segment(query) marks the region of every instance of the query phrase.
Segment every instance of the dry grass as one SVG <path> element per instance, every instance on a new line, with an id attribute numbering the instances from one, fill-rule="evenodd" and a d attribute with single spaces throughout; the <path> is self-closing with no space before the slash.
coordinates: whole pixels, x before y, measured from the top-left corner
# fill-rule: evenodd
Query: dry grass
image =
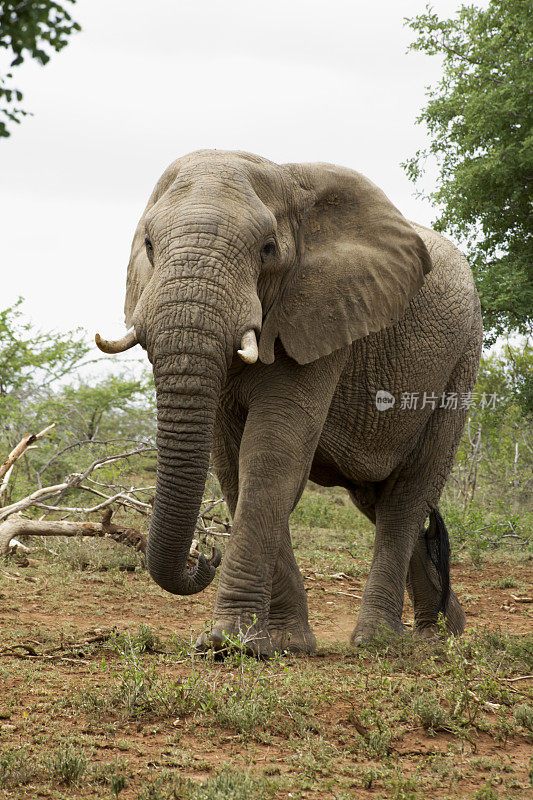
<path id="1" fill-rule="evenodd" d="M 319 514 L 313 497 L 301 514 L 302 528 L 295 533 L 297 555 L 305 577 L 313 625 L 321 645 L 316 657 L 299 659 L 280 656 L 267 663 L 250 660 L 238 645 L 224 662 L 198 657 L 191 646 L 195 635 L 210 618 L 215 588 L 189 598 L 171 597 L 154 585 L 143 570 L 125 571 L 115 553 L 91 552 L 88 559 L 62 550 L 58 562 L 43 552 L 35 569 L 4 564 L 0 577 L 0 610 L 4 623 L 0 662 L 0 798 L 69 800 L 120 797 L 126 800 L 303 798 L 415 800 L 419 798 L 521 799 L 530 795 L 531 681 L 514 679 L 532 674 L 531 605 L 513 605 L 510 596 L 526 589 L 530 564 L 521 553 L 499 562 L 487 556 L 479 568 L 467 561 L 454 565 L 455 581 L 468 613 L 469 627 L 466 637 L 429 643 L 386 637 L 354 652 L 346 646 L 369 561 L 372 529 L 357 516 L 336 532 L 322 525 L 352 513 L 332 496 L 331 505 Z"/>

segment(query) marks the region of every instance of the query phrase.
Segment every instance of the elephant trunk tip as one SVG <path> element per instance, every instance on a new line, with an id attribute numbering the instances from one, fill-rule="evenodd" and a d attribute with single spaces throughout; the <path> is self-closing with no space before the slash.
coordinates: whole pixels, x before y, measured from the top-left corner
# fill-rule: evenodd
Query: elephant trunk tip
<path id="1" fill-rule="evenodd" d="M 162 570 L 160 564 L 154 562 L 147 552 L 147 565 L 151 576 L 158 585 L 169 593 L 184 596 L 195 594 L 204 590 L 214 580 L 216 573 L 216 568 L 220 565 L 222 558 L 221 552 L 217 547 L 213 547 L 211 556 L 208 560 L 204 554 L 199 553 L 197 564 L 192 568 L 186 567 L 180 575 L 169 576 L 167 570 Z"/>

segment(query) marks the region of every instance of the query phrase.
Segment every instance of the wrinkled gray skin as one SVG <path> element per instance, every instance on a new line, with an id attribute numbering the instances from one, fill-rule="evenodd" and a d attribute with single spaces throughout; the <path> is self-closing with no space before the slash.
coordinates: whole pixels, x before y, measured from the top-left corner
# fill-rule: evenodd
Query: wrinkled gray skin
<path id="1" fill-rule="evenodd" d="M 482 333 L 478 298 L 466 260 L 450 242 L 430 230 L 408 223 L 376 186 L 356 172 L 326 164 L 279 165 L 246 153 L 201 150 L 174 161 L 158 182 L 135 234 L 128 274 L 125 315 L 153 364 L 158 406 L 158 462 L 156 495 L 146 557 L 152 578 L 168 592 L 185 595 L 203 590 L 214 577 L 215 567 L 203 558 L 193 571 L 186 565 L 211 453 L 233 520 L 232 535 L 221 567 L 212 632 L 199 643 L 222 646 L 225 632 L 235 634 L 255 621 L 253 651 L 264 656 L 282 648 L 312 653 L 316 643 L 308 622 L 306 595 L 291 544 L 288 519 L 309 477 L 320 484 L 345 486 L 355 504 L 376 524 L 374 555 L 352 641 L 370 638 L 381 624 L 399 633 L 405 584 L 413 599 L 417 629 L 423 636 L 434 632 L 441 587 L 422 536 L 430 510 L 436 507 L 466 420 L 460 393 L 471 391 L 476 380 Z M 259 340 L 259 362 L 245 365 L 236 353 L 244 331 L 253 328 Z M 464 628 L 464 614 L 453 591 L 446 608 L 447 627 L 457 635 Z M 381 388 L 397 397 L 394 409 L 378 412 L 374 397 Z M 418 410 L 401 410 L 400 393 L 419 393 Z M 443 392 L 459 394 L 458 410 L 440 408 Z M 438 401 L 420 408 L 424 392 Z"/>

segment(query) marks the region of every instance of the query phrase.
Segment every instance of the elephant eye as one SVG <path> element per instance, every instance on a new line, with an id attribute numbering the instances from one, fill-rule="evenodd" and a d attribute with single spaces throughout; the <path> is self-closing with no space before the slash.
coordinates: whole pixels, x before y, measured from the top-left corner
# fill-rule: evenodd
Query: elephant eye
<path id="1" fill-rule="evenodd" d="M 273 257 L 276 253 L 276 243 L 272 240 L 268 240 L 264 245 L 261 250 L 261 260 L 264 261 L 269 258 Z"/>
<path id="2" fill-rule="evenodd" d="M 148 235 L 146 235 L 145 240 L 145 245 L 148 257 L 151 258 L 153 254 L 153 247 L 150 239 Z"/>

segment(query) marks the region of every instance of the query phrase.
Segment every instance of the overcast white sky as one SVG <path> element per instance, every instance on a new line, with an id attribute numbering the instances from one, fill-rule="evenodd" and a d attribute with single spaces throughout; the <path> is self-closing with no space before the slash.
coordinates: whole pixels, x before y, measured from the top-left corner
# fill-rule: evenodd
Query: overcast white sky
<path id="1" fill-rule="evenodd" d="M 29 62 L 16 70 L 16 83 L 25 94 L 25 106 L 35 114 L 14 129 L 10 139 L 0 140 L 1 309 L 23 295 L 25 312 L 43 329 L 67 330 L 78 325 L 110 337 L 124 333 L 122 309 L 126 266 L 135 225 L 157 178 L 173 159 L 198 148 L 240 149 L 254 152 L 278 162 L 321 160 L 356 168 L 376 182 L 407 217 L 428 224 L 435 214 L 426 202 L 418 200 L 399 164 L 427 142 L 423 128 L 413 123 L 424 103 L 424 89 L 440 78 L 440 59 L 405 51 L 413 35 L 402 19 L 424 11 L 425 0 L 365 2 L 350 0 L 270 0 L 261 4 L 243 0 L 181 0 L 177 2 L 131 0 L 123 4 L 106 0 L 79 0 L 71 12 L 84 30 L 44 68 Z M 451 16 L 461 4 L 452 0 L 434 0 L 433 6 L 441 16 Z"/>

